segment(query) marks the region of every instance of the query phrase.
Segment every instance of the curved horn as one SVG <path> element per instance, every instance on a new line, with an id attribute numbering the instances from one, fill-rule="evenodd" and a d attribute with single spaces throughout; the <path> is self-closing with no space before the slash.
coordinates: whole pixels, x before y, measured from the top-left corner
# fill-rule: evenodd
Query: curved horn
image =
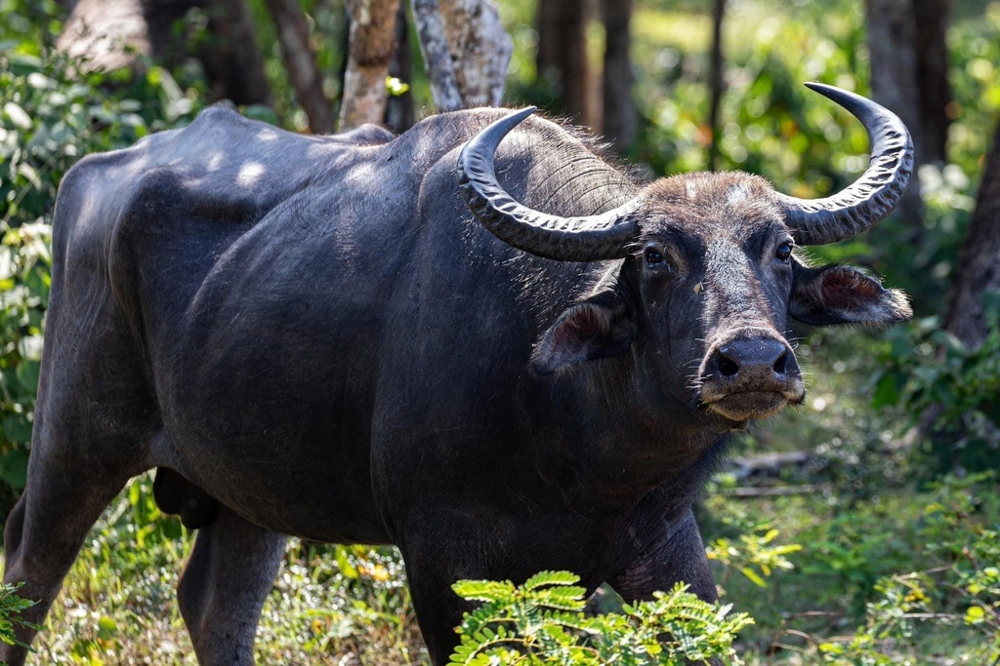
<path id="1" fill-rule="evenodd" d="M 566 218 L 533 210 L 515 201 L 498 182 L 494 168 L 494 156 L 500 142 L 513 128 L 535 111 L 535 107 L 528 107 L 494 122 L 479 133 L 464 146 L 458 158 L 458 172 L 459 182 L 469 208 L 486 228 L 509 245 L 543 257 L 566 261 L 592 261 L 625 257 L 627 244 L 637 235 L 637 224 L 627 216 L 639 205 L 637 198 L 613 210 L 595 216 Z"/>
<path id="2" fill-rule="evenodd" d="M 907 128 L 896 115 L 883 107 L 863 97 L 838 88 L 817 83 L 806 83 L 807 87 L 829 98 L 846 109 L 863 124 L 868 134 L 871 146 L 869 167 L 853 184 L 835 195 L 817 200 L 804 200 L 778 193 L 778 200 L 784 211 L 786 220 L 797 243 L 801 245 L 822 245 L 852 238 L 880 221 L 891 212 L 905 189 L 913 168 L 913 145 Z"/>

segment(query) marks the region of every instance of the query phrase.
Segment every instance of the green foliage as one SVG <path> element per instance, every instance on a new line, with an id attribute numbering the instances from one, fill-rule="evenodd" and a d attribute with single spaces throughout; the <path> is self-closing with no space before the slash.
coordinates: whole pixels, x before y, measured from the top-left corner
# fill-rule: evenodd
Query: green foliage
<path id="1" fill-rule="evenodd" d="M 484 603 L 466 616 L 458 630 L 462 640 L 450 659 L 451 663 L 472 666 L 488 666 L 494 664 L 636 665 L 643 664 L 684 664 L 685 660 L 704 661 L 715 658 L 731 659 L 739 663 L 732 645 L 737 633 L 753 622 L 745 613 L 730 614 L 731 607 L 706 603 L 687 591 L 687 586 L 679 584 L 667 593 L 655 593 L 655 600 L 624 606 L 622 614 L 609 614 L 587 617 L 583 612 L 586 590 L 574 584 L 580 579 L 573 573 L 545 571 L 535 575 L 518 587 L 509 581 L 460 581 L 452 587 L 463 598 Z"/>
<path id="2" fill-rule="evenodd" d="M 874 388 L 873 407 L 889 406 L 902 407 L 909 415 L 916 425 L 929 414 L 934 416 L 933 428 L 947 434 L 930 438 L 924 445 L 930 471 L 936 473 L 959 467 L 970 470 L 994 469 L 1000 466 L 1000 292 L 983 293 L 987 337 L 977 349 L 969 349 L 960 340 L 941 328 L 937 318 L 927 318 L 892 331 L 878 359 L 878 370 L 873 379 Z"/>
<path id="3" fill-rule="evenodd" d="M 19 596 L 17 591 L 21 586 L 21 584 L 16 585 L 0 584 L 0 640 L 8 645 L 21 644 L 17 639 L 15 632 L 18 626 L 34 626 L 25 621 L 22 616 L 23 612 L 35 604 Z"/>
<path id="4" fill-rule="evenodd" d="M 1000 346 L 994 303 L 990 339 L 976 352 L 958 346 L 932 318 L 876 336 L 820 331 L 801 341 L 796 354 L 821 377 L 801 412 L 776 421 L 753 437 L 761 448 L 796 446 L 815 453 L 806 467 L 774 482 L 824 485 L 829 489 L 806 496 L 747 501 L 713 496 L 705 502 L 719 517 L 707 549 L 726 595 L 757 618 L 742 634 L 748 653 L 807 634 L 820 649 L 799 645 L 792 663 L 878 664 L 956 660 L 987 664 L 1000 659 L 1000 512 L 996 482 L 984 477 L 945 478 L 925 493 L 912 490 L 906 448 L 895 446 L 906 426 L 933 404 L 942 406 L 941 423 L 963 423 L 961 435 L 927 444 L 925 457 L 934 470 L 1000 468 L 995 442 Z M 207 99 L 207 88 L 190 61 L 169 70 L 149 62 L 141 73 L 78 74 L 74 63 L 49 56 L 63 12 L 55 0 L 0 0 L 0 313 L 0 514 L 5 513 L 24 480 L 49 284 L 51 217 L 57 182 L 82 154 L 127 146 L 147 133 L 187 123 Z M 867 141 L 856 120 L 800 86 L 815 78 L 867 93 L 869 66 L 861 13 L 855 1 L 781 3 L 739 0 L 728 4 L 726 94 L 723 99 L 720 168 L 740 168 L 765 175 L 781 190 L 806 198 L 826 194 L 848 183 L 865 165 Z M 175 603 L 177 572 L 193 540 L 176 519 L 159 515 L 146 477 L 131 483 L 99 522 L 70 576 L 39 647 L 44 663 L 183 663 L 191 652 Z M 898 219 L 882 223 L 876 235 L 814 250 L 818 259 L 863 262 L 912 293 L 918 313 L 939 312 L 973 206 L 982 153 L 1000 111 L 1000 2 L 973 9 L 957 5 L 949 40 L 952 55 L 949 165 L 919 173 L 926 211 L 923 229 Z M 475 663 L 667 663 L 687 648 L 732 655 L 731 636 L 745 620 L 708 609 L 679 589 L 621 615 L 586 618 L 575 577 L 541 575 L 518 589 L 507 583 L 472 583 L 464 591 L 491 607 L 463 638 Z M 354 654 L 364 663 L 426 663 L 398 552 L 360 547 L 325 547 L 295 541 L 264 612 L 258 639 L 259 663 L 333 663 Z M 709 21 L 704 5 L 653 0 L 637 4 L 633 48 L 643 129 L 632 154 L 658 175 L 705 168 Z M 499 8 L 516 44 L 508 99 L 521 95 L 543 106 L 550 92 L 534 72 L 534 1 L 501 1 Z M 328 98 L 338 99 L 346 24 L 343 0 L 303 0 Z M 250 0 L 276 109 L 250 112 L 297 130 L 305 128 L 263 0 Z M 7 587 L 0 590 L 0 639 L 9 635 L 25 603 Z M 417 100 L 430 99 L 417 57 L 411 82 Z M 864 391 L 855 388 L 875 365 L 881 370 Z M 205 15 L 193 12 L 189 27 L 204 25 Z M 521 593 L 520 607 L 498 603 Z M 705 629 L 721 642 L 704 644 Z"/>
<path id="5" fill-rule="evenodd" d="M 407 663 L 420 654 L 420 638 L 413 621 L 414 614 L 401 559 L 396 549 L 359 546 L 324 546 L 296 543 L 287 555 L 288 565 L 281 575 L 269 606 L 264 612 L 265 643 L 272 642 L 275 646 L 288 643 L 289 636 L 297 636 L 303 657 L 357 652 L 363 664 L 385 660 L 385 655 L 393 655 L 391 660 L 398 663 Z M 273 661 L 288 662 L 290 656 L 285 648 L 278 648 Z"/>
<path id="6" fill-rule="evenodd" d="M 759 587 L 768 587 L 765 578 L 769 578 L 776 569 L 791 570 L 795 565 L 784 556 L 803 550 L 800 544 L 778 544 L 774 542 L 781 532 L 777 529 L 759 525 L 752 532 L 740 534 L 736 541 L 725 538 L 718 538 L 711 542 L 706 549 L 709 560 L 717 562 L 726 569 L 720 585 L 724 587 L 731 571 L 738 570 L 749 580 Z"/>
<path id="7" fill-rule="evenodd" d="M 880 579 L 873 587 L 878 596 L 867 604 L 863 626 L 846 639 L 829 640 L 819 645 L 819 652 L 827 664 L 896 664 L 906 656 L 921 654 L 921 637 L 930 633 L 933 624 L 963 635 L 963 656 L 967 663 L 995 663 L 1000 657 L 1000 521 L 997 511 L 1000 504 L 993 474 L 981 474 L 962 479 L 947 477 L 936 486 L 924 509 L 924 522 L 917 532 L 924 548 L 922 570 L 906 573 L 896 573 Z"/>
<path id="8" fill-rule="evenodd" d="M 48 304 L 51 264 L 49 249 L 52 215 L 58 184 L 67 170 L 84 154 L 126 147 L 149 133 L 189 121 L 202 105 L 204 85 L 196 81 L 182 88 L 166 69 L 150 63 L 144 74 L 134 75 L 128 71 L 82 74 L 81 64 L 51 54 L 44 48 L 49 32 L 62 29 L 58 19 L 40 21 L 33 3 L 7 2 L 0 6 L 0 199 L 4 204 L 0 228 L 0 396 L 0 514 L 5 514 L 24 483 L 32 430 L 35 394 L 38 386 L 44 315 Z M 49 17 L 60 15 L 49 2 L 44 5 Z"/>

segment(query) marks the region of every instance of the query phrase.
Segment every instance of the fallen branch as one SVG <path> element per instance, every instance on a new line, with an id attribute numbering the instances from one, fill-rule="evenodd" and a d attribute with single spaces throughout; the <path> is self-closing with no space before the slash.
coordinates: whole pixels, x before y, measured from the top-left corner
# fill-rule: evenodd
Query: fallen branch
<path id="1" fill-rule="evenodd" d="M 827 483 L 809 484 L 791 486 L 749 487 L 739 487 L 723 491 L 723 495 L 730 497 L 749 498 L 799 495 L 819 493 L 829 491 L 833 489 L 833 484 Z"/>

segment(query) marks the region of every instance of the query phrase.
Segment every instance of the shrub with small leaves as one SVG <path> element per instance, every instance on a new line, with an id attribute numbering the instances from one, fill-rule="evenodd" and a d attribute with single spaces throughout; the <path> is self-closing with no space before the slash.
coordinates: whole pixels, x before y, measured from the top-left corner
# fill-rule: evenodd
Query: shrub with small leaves
<path id="1" fill-rule="evenodd" d="M 51 265 L 49 250 L 52 220 L 58 184 L 77 159 L 88 153 L 123 148 L 154 131 L 187 124 L 204 104 L 205 82 L 198 78 L 178 82 L 165 68 L 149 63 L 141 75 L 128 70 L 85 73 L 80 63 L 45 47 L 46 35 L 57 34 L 61 27 L 56 19 L 38 34 L 36 7 L 24 0 L 0 3 L 0 202 L 0 358 L 0 517 L 5 516 L 25 484 L 27 461 L 32 434 L 35 397 L 38 386 L 44 317 L 48 305 Z M 55 5 L 47 0 L 45 11 L 55 11 Z"/>
<path id="2" fill-rule="evenodd" d="M 997 664 L 1000 660 L 1000 525 L 995 522 L 1000 502 L 993 473 L 982 473 L 961 479 L 951 475 L 932 485 L 933 494 L 924 510 L 924 522 L 918 532 L 927 562 L 925 570 L 883 577 L 875 586 L 878 597 L 866 604 L 865 623 L 852 636 L 820 642 L 818 649 L 826 664 L 899 664 L 906 656 L 921 654 L 921 639 L 931 624 L 946 625 L 961 638 L 962 647 L 953 651 L 952 657 L 962 656 L 962 663 Z"/>
<path id="3" fill-rule="evenodd" d="M 21 598 L 16 591 L 19 585 L 0 584 L 0 641 L 10 645 L 18 643 L 15 632 L 18 626 L 32 626 L 25 622 L 22 616 L 23 611 L 32 606 L 35 602 Z"/>
<path id="4" fill-rule="evenodd" d="M 451 663 L 469 666 L 484 666 L 498 664 L 559 664 L 584 666 L 610 664 L 633 666 L 652 664 L 670 665 L 724 658 L 730 663 L 740 663 L 732 646 L 737 633 L 753 621 L 744 613 L 730 614 L 731 606 L 707 603 L 689 592 L 687 585 L 679 584 L 668 592 L 657 592 L 653 600 L 623 606 L 623 614 L 609 614 L 587 617 L 583 612 L 586 590 L 578 585 L 579 577 L 566 571 L 546 571 L 535 575 L 518 587 L 509 581 L 460 581 L 452 587 L 462 598 L 484 602 L 477 610 L 466 614 L 462 625 L 457 629 L 462 641 L 451 658 Z"/>
<path id="5" fill-rule="evenodd" d="M 971 349 L 952 334 L 942 329 L 938 318 L 930 317 L 893 330 L 887 336 L 889 341 L 882 352 L 874 382 L 873 407 L 902 406 L 917 424 L 930 413 L 936 417 L 933 426 L 949 436 L 929 438 L 925 443 L 928 471 L 939 473 L 955 469 L 974 471 L 996 469 L 1000 463 L 1000 292 L 988 291 L 982 294 L 987 336 L 977 348 Z"/>
<path id="6" fill-rule="evenodd" d="M 711 542 L 706 549 L 708 559 L 717 562 L 724 567 L 722 586 L 733 570 L 738 570 L 748 579 L 759 587 L 768 587 L 765 578 L 769 578 L 774 570 L 791 570 L 795 565 L 784 556 L 803 550 L 800 544 L 785 544 L 775 543 L 775 539 L 780 535 L 780 530 L 773 528 L 767 529 L 762 535 L 763 528 L 758 528 L 749 533 L 740 535 L 736 541 L 721 537 Z"/>

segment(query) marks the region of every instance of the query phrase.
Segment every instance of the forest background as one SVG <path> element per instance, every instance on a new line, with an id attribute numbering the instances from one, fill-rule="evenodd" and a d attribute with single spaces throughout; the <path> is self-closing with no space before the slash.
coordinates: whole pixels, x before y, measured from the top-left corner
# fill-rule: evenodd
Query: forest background
<path id="1" fill-rule="evenodd" d="M 858 123 L 800 85 L 814 79 L 872 96 L 898 112 L 916 137 L 918 177 L 896 215 L 855 241 L 809 249 L 816 260 L 862 264 L 911 295 L 916 315 L 912 323 L 886 332 L 801 330 L 797 353 L 812 377 L 805 407 L 746 434 L 700 503 L 700 519 L 724 600 L 756 619 L 738 635 L 737 651 L 748 663 L 999 663 L 1000 655 L 1000 372 L 1000 143 L 994 138 L 1000 110 L 1000 2 L 929 0 L 728 0 L 634 1 L 498 0 L 496 8 L 513 46 L 502 104 L 538 106 L 606 136 L 614 149 L 649 177 L 705 169 L 741 169 L 766 176 L 782 191 L 802 197 L 823 196 L 848 184 L 866 165 L 867 140 Z M 207 104 L 230 98 L 248 115 L 297 131 L 331 131 L 373 119 L 400 131 L 441 105 L 422 62 L 415 10 L 427 2 L 402 3 L 387 53 L 386 105 L 358 109 L 347 76 L 353 39 L 348 4 L 358 13 L 362 0 L 219 0 L 192 2 L 0 0 L 0 194 L 3 229 L 0 269 L 0 514 L 5 517 L 24 484 L 49 285 L 49 225 L 58 181 L 75 160 L 89 152 L 124 147 L 152 131 L 185 125 Z M 41 663 L 108 664 L 193 664 L 172 591 L 192 535 L 156 509 L 147 477 L 133 481 L 94 529 L 37 646 Z M 392 550 L 295 542 L 291 545 L 259 630 L 258 653 L 261 663 L 425 663 L 398 555 Z M 144 39 L 96 40 L 102 22 Z M 616 611 L 621 602 L 605 589 L 590 603 L 593 610 Z"/>

